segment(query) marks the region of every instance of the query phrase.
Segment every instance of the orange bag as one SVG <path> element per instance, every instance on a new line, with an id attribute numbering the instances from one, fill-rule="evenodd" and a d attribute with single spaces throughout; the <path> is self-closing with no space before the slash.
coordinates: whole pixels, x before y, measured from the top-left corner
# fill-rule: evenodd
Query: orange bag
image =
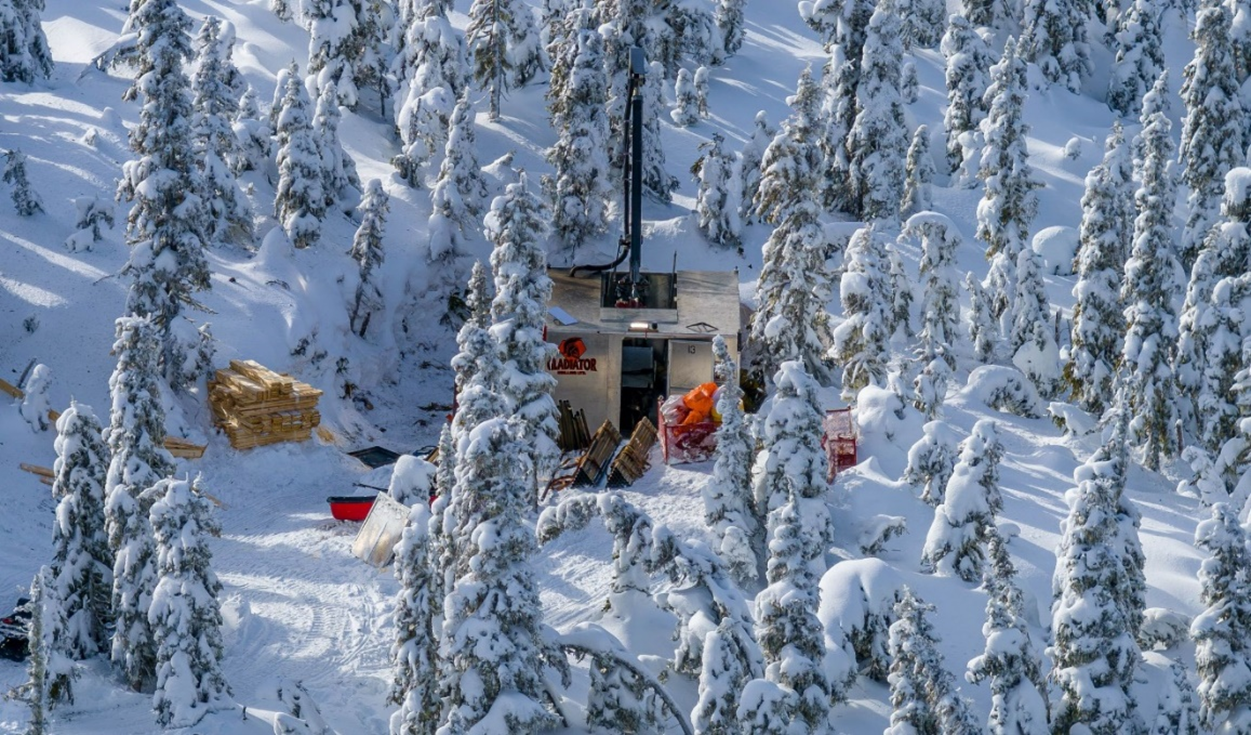
<path id="1" fill-rule="evenodd" d="M 716 382 L 707 382 L 693 389 L 683 396 L 683 402 L 691 412 L 682 423 L 687 424 L 702 422 L 710 420 L 714 406 L 713 396 L 717 387 Z"/>

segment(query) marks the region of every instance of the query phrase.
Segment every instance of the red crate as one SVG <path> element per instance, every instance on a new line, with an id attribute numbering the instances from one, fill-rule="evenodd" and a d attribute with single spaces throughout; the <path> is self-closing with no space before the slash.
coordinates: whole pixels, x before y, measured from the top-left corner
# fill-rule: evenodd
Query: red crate
<path id="1" fill-rule="evenodd" d="M 664 459 L 667 464 L 674 464 L 707 461 L 713 458 L 716 446 L 716 438 L 715 433 L 719 425 L 712 421 L 697 422 L 686 424 L 669 424 L 660 409 L 663 399 L 658 402 L 658 434 Z"/>

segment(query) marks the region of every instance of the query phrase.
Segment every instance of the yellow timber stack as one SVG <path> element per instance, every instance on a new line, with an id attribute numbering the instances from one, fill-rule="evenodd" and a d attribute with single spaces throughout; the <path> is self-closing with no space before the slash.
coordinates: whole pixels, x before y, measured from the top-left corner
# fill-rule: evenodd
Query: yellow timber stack
<path id="1" fill-rule="evenodd" d="M 219 369 L 208 385 L 209 402 L 216 424 L 224 430 L 236 450 L 283 442 L 308 440 L 321 420 L 316 405 L 323 392 L 288 375 L 276 373 L 252 360 L 232 360 L 228 369 Z"/>

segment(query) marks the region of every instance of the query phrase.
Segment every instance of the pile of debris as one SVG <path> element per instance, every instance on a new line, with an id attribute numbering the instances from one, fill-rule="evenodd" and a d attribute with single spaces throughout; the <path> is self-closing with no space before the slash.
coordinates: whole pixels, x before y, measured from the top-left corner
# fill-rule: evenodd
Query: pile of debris
<path id="1" fill-rule="evenodd" d="M 317 406 L 322 391 L 284 374 L 278 374 L 251 360 L 231 360 L 229 369 L 220 369 L 208 384 L 208 399 L 216 424 L 225 431 L 234 449 L 242 449 L 288 441 L 306 441 L 321 421 Z"/>

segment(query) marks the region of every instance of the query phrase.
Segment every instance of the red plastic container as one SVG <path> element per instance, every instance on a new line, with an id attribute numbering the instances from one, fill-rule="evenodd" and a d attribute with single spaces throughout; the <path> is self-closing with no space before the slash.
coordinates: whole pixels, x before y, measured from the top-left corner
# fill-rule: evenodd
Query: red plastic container
<path id="1" fill-rule="evenodd" d="M 333 496 L 327 498 L 333 518 L 338 520 L 357 521 L 365 520 L 375 500 L 375 496 Z"/>

